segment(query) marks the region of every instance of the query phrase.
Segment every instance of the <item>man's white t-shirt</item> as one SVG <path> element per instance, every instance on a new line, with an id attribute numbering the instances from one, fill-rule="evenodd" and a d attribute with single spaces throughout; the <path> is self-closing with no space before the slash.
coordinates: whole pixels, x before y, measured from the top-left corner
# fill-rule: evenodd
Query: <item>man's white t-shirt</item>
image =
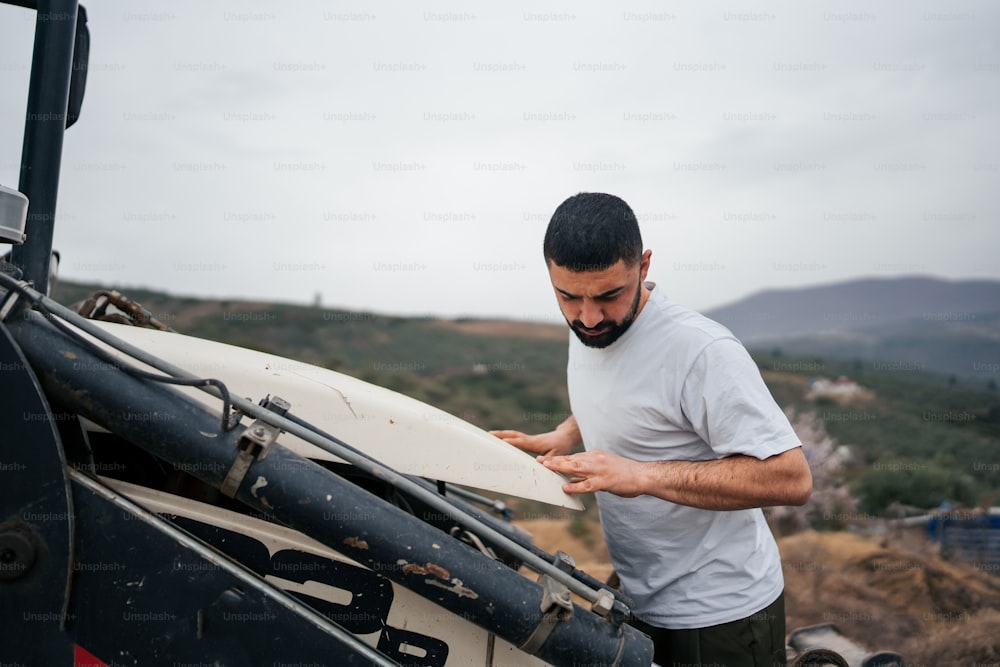
<path id="1" fill-rule="evenodd" d="M 605 349 L 586 348 L 571 331 L 567 375 L 571 410 L 578 423 L 585 449 L 599 449 L 640 461 L 680 460 L 701 461 L 741 454 L 763 459 L 801 445 L 799 440 L 761 378 L 759 370 L 741 343 L 723 326 L 669 300 L 656 288 L 626 334 Z M 609 552 L 625 593 L 635 600 L 635 615 L 654 626 L 675 629 L 707 627 L 748 617 L 772 603 L 784 589 L 779 552 L 761 509 L 718 511 L 691 508 L 646 495 L 628 499 L 600 491 L 596 496 Z"/>

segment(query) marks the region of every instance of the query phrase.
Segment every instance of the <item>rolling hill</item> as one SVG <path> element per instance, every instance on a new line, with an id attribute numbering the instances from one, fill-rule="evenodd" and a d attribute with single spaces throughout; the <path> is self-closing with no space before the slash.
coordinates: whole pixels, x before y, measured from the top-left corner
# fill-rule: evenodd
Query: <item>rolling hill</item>
<path id="1" fill-rule="evenodd" d="M 786 355 L 828 357 L 872 363 L 894 364 L 898 367 L 937 372 L 986 383 L 1000 381 L 1000 281 L 951 281 L 926 277 L 863 279 L 816 287 L 764 291 L 729 305 L 710 310 L 705 314 L 728 326 L 749 348 L 759 350 L 779 350 Z"/>

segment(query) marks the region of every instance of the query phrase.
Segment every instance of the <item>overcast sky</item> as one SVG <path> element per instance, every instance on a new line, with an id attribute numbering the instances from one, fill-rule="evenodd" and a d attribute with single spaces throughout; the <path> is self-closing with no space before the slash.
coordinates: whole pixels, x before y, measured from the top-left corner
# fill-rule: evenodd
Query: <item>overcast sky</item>
<path id="1" fill-rule="evenodd" d="M 867 2 L 355 2 L 86 2 L 91 34 L 90 69 L 81 119 L 66 135 L 55 238 L 65 279 L 161 289 L 175 294 L 287 301 L 374 312 L 560 321 L 539 250 L 547 219 L 562 200 L 581 190 L 622 195 L 636 211 L 654 261 L 649 276 L 680 302 L 705 310 L 768 288 L 824 284 L 862 276 L 926 275 L 1000 279 L 1000 5 L 990 0 Z M 35 12 L 0 5 L 0 184 L 16 187 Z"/>

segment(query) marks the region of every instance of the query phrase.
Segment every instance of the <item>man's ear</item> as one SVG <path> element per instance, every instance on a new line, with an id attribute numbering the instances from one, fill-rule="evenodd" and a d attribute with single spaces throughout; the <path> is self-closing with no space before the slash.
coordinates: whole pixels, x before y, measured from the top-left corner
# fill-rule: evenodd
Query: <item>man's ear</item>
<path id="1" fill-rule="evenodd" d="M 651 249 L 646 249 L 643 253 L 640 260 L 640 282 L 644 282 L 646 278 L 649 269 L 651 256 L 652 253 Z"/>

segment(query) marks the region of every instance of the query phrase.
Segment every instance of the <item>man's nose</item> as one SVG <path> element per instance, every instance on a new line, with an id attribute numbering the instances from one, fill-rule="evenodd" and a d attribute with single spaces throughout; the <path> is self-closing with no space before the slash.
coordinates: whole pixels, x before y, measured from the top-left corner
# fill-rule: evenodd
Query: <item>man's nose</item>
<path id="1" fill-rule="evenodd" d="M 581 306 L 580 321 L 584 327 L 590 328 L 594 328 L 603 321 L 603 314 L 602 310 L 598 304 L 585 300 Z"/>

